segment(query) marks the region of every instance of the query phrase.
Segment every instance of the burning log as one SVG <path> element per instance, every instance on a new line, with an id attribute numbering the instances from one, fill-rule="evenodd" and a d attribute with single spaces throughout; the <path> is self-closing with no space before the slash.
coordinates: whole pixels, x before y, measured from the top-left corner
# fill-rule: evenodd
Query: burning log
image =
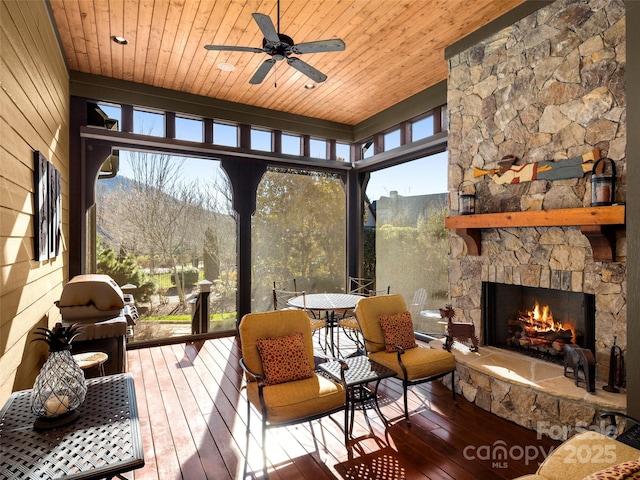
<path id="1" fill-rule="evenodd" d="M 549 343 L 559 342 L 563 343 L 571 343 L 573 336 L 573 331 L 570 329 L 564 329 L 560 323 L 554 322 L 553 317 L 545 306 L 545 314 L 540 317 L 536 313 L 532 312 L 519 312 L 518 319 L 519 324 L 529 338 L 542 340 Z M 539 309 L 537 304 L 536 306 L 535 312 Z M 546 313 L 549 313 L 548 317 Z"/>
<path id="2" fill-rule="evenodd" d="M 540 320 L 533 317 L 528 313 L 519 312 L 518 318 L 518 322 L 527 326 L 527 328 L 531 328 L 541 330 L 546 330 L 553 327 L 546 320 Z"/>
<path id="3" fill-rule="evenodd" d="M 573 332 L 569 329 L 565 330 L 564 329 L 556 330 L 538 330 L 533 327 L 524 326 L 524 330 L 527 336 L 532 338 L 536 338 L 551 342 L 556 341 L 561 341 L 570 342 L 573 336 Z"/>
<path id="4" fill-rule="evenodd" d="M 574 328 L 571 324 L 554 320 L 551 310 L 548 305 L 542 306 L 536 300 L 534 309 L 528 311 L 520 311 L 508 318 L 509 334 L 506 344 L 517 349 L 528 350 L 529 354 L 542 356 L 546 359 L 554 358 L 559 359 L 563 358 L 566 346 L 572 346 L 575 337 Z"/>

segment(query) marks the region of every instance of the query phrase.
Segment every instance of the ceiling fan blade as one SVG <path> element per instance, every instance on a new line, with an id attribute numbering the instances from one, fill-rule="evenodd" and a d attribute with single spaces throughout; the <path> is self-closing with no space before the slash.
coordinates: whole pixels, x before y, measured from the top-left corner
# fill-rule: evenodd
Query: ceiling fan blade
<path id="1" fill-rule="evenodd" d="M 264 38 L 268 41 L 274 43 L 280 43 L 280 39 L 272 21 L 270 17 L 267 15 L 259 13 L 253 13 L 252 15 L 254 19 L 258 25 L 263 34 Z"/>
<path id="2" fill-rule="evenodd" d="M 221 45 L 205 45 L 204 48 L 211 51 L 236 51 L 243 52 L 260 53 L 264 53 L 263 49 L 252 47 L 231 46 Z"/>
<path id="3" fill-rule="evenodd" d="M 345 50 L 345 43 L 340 39 L 332 39 L 328 40 L 323 40 L 303 43 L 292 46 L 292 51 L 297 54 L 324 52 L 342 51 Z"/>
<path id="4" fill-rule="evenodd" d="M 327 76 L 321 72 L 305 62 L 295 57 L 287 58 L 287 63 L 299 71 L 313 80 L 318 83 L 324 82 L 327 78 Z"/>
<path id="5" fill-rule="evenodd" d="M 264 79 L 276 62 L 277 61 L 271 58 L 264 61 L 257 70 L 252 77 L 249 82 L 251 84 L 260 84 Z"/>

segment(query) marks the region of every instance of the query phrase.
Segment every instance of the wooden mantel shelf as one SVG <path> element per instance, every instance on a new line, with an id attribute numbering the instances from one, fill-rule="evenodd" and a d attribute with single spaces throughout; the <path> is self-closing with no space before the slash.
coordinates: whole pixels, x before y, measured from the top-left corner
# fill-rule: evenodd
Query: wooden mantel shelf
<path id="1" fill-rule="evenodd" d="M 613 261 L 615 257 L 615 231 L 617 227 L 625 224 L 625 205 L 614 205 L 610 206 L 561 209 L 541 211 L 510 212 L 455 216 L 444 219 L 446 228 L 453 229 L 462 237 L 467 246 L 468 254 L 473 255 L 479 255 L 481 250 L 481 229 L 496 228 L 541 227 L 566 226 L 579 226 L 583 234 L 587 237 L 591 244 L 595 261 Z"/>

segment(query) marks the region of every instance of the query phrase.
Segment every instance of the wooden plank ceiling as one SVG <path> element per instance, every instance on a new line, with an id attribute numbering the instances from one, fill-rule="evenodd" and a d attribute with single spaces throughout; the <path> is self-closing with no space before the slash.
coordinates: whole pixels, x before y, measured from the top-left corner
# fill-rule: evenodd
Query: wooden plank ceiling
<path id="1" fill-rule="evenodd" d="M 260 85 L 250 85 L 249 80 L 261 63 L 270 57 L 265 53 L 206 51 L 205 44 L 256 47 L 261 48 L 263 37 L 251 14 L 257 12 L 269 15 L 277 29 L 277 0 L 49 0 L 70 69 L 255 106 L 353 125 L 445 79 L 448 73 L 443 49 L 524 2 L 519 0 L 282 0 L 280 8 L 280 32 L 290 36 L 297 43 L 341 37 L 346 44 L 346 51 L 299 55 L 302 59 L 327 75 L 329 79 L 312 89 L 304 89 L 311 80 L 281 60 Z M 128 44 L 123 46 L 110 41 L 113 35 L 126 37 Z M 236 68 L 230 72 L 218 69 L 220 62 L 232 63 Z"/>

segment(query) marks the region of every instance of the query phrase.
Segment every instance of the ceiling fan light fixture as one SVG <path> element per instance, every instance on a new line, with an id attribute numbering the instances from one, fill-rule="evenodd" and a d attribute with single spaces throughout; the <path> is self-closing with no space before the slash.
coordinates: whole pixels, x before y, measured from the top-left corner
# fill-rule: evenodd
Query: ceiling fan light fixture
<path id="1" fill-rule="evenodd" d="M 304 88 L 308 90 L 311 90 L 315 88 L 315 84 L 307 83 L 309 84 L 305 84 Z"/>
<path id="2" fill-rule="evenodd" d="M 222 71 L 229 72 L 233 71 L 235 68 L 236 67 L 232 64 L 227 62 L 222 62 L 218 64 L 218 68 Z"/>
<path id="3" fill-rule="evenodd" d="M 126 45 L 128 44 L 128 40 L 125 38 L 121 36 L 112 35 L 111 38 L 114 43 L 121 45 Z"/>

